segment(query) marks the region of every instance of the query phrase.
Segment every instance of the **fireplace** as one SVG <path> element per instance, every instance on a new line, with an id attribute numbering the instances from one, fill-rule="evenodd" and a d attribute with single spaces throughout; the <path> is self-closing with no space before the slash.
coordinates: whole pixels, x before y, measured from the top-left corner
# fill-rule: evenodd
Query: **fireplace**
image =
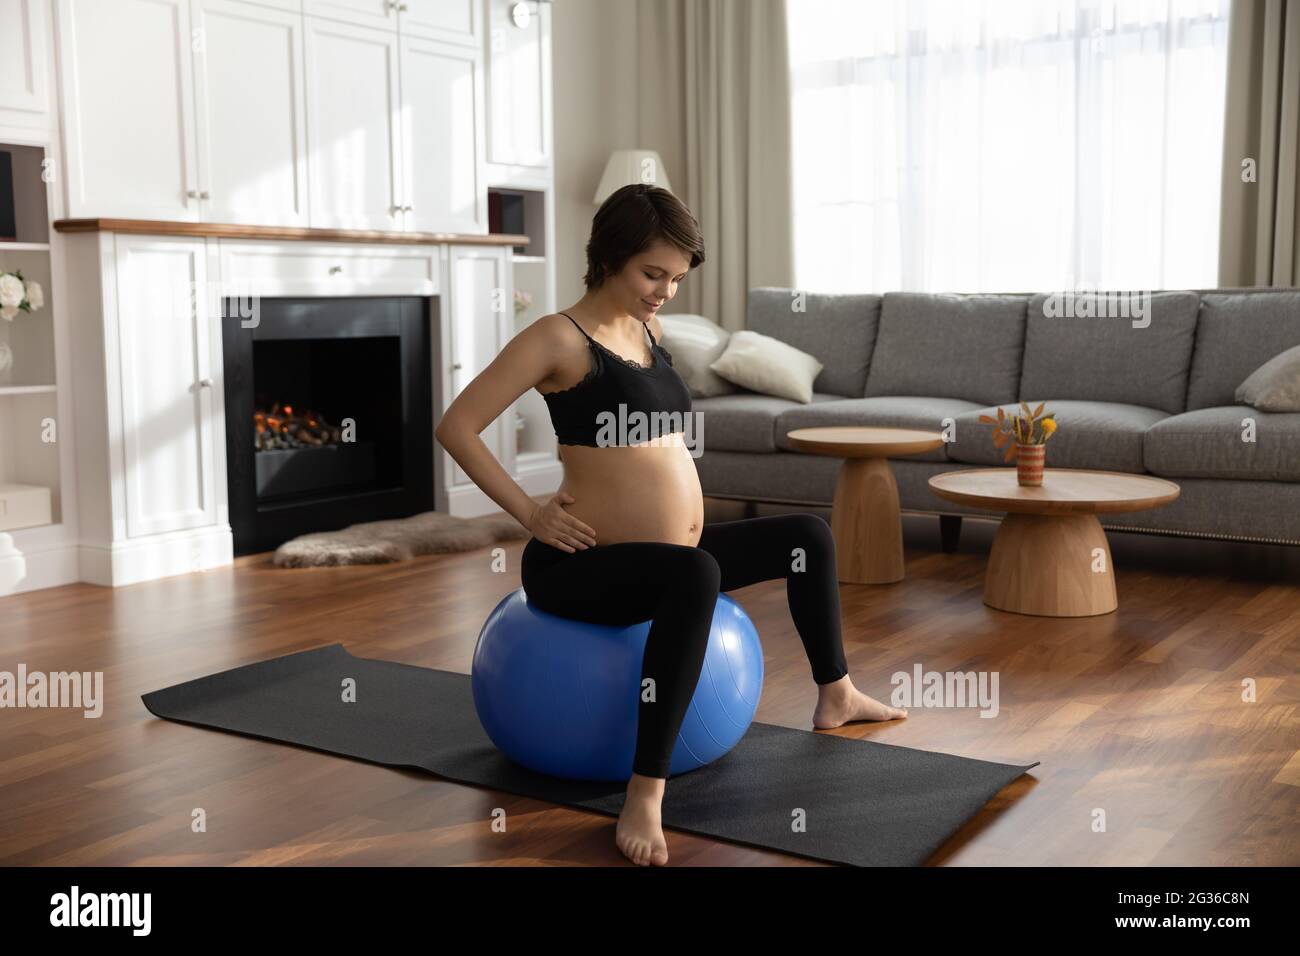
<path id="1" fill-rule="evenodd" d="M 229 505 L 235 555 L 267 551 L 300 534 L 338 529 L 353 523 L 403 517 L 434 508 L 429 299 L 417 297 L 264 298 L 223 300 L 223 338 Z"/>

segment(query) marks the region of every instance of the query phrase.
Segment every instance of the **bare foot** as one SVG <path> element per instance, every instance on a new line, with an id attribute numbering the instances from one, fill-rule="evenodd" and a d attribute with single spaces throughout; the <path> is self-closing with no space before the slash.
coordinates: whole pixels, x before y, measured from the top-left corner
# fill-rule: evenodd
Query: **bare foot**
<path id="1" fill-rule="evenodd" d="M 907 717 L 907 711 L 884 704 L 858 691 L 847 674 L 840 680 L 831 684 L 819 685 L 819 699 L 814 712 L 813 723 L 816 729 L 831 729 L 848 722 L 861 720 L 874 721 L 885 721 Z"/>
<path id="2" fill-rule="evenodd" d="M 629 780 L 625 801 L 616 828 L 616 843 L 621 852 L 637 865 L 665 865 L 668 860 L 667 847 L 661 824 L 661 805 L 666 779 L 649 777 L 634 773 Z"/>

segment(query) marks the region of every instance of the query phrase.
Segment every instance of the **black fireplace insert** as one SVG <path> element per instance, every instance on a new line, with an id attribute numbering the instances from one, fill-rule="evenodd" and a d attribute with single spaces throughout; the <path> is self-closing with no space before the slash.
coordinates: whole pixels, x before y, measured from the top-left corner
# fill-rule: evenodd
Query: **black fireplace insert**
<path id="1" fill-rule="evenodd" d="M 359 522 L 403 517 L 433 509 L 434 495 L 429 300 L 421 297 L 259 298 L 223 299 L 223 339 L 229 504 L 235 555 L 267 551 L 300 534 L 338 529 Z"/>

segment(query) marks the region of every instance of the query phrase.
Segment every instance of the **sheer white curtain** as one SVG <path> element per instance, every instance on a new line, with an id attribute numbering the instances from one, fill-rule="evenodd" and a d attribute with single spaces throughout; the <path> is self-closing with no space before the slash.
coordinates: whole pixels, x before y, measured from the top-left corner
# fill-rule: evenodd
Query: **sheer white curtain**
<path id="1" fill-rule="evenodd" d="M 796 272 L 798 287 L 820 291 L 1037 291 L 1094 288 L 1137 290 L 1214 286 L 1216 280 L 1228 0 L 789 0 L 788 15 L 791 69 Z"/>

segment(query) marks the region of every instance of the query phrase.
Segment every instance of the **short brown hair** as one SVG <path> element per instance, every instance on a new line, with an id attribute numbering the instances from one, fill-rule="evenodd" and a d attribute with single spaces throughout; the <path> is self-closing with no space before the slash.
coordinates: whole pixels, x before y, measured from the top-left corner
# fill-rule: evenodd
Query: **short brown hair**
<path id="1" fill-rule="evenodd" d="M 602 204 L 593 218 L 591 235 L 586 248 L 588 266 L 584 281 L 588 289 L 599 287 L 607 277 L 618 273 L 628 260 L 661 239 L 679 248 L 690 256 L 690 269 L 705 261 L 704 243 L 698 222 L 685 205 L 672 192 L 652 184 L 633 183 L 614 191 Z"/>

